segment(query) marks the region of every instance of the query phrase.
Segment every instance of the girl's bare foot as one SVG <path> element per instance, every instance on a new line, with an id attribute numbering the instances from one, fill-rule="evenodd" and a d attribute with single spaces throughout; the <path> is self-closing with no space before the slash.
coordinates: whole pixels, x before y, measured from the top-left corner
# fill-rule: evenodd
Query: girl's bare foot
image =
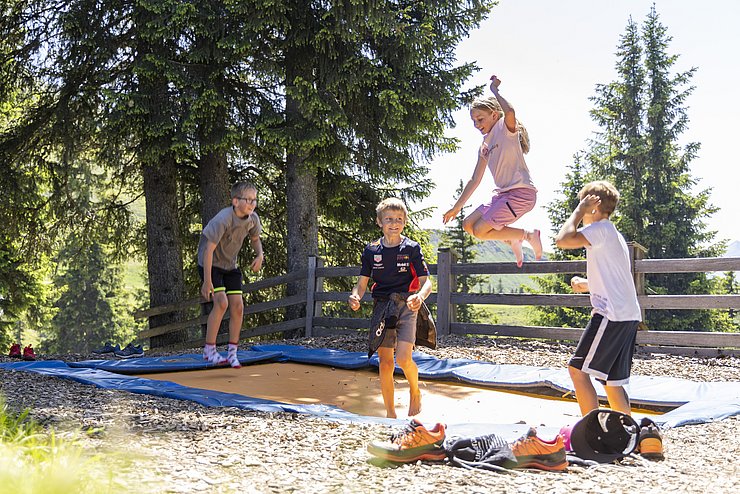
<path id="1" fill-rule="evenodd" d="M 511 247 L 516 259 L 517 266 L 521 268 L 523 263 L 523 257 L 522 240 L 510 240 L 506 241 Z"/>
<path id="2" fill-rule="evenodd" d="M 543 252 L 541 240 L 540 235 L 540 230 L 536 229 L 530 232 L 527 232 L 526 239 L 533 249 L 536 260 L 541 260 Z"/>
<path id="3" fill-rule="evenodd" d="M 421 411 L 421 392 L 415 393 L 410 393 L 410 403 L 409 407 L 408 416 L 413 416 L 418 415 Z"/>

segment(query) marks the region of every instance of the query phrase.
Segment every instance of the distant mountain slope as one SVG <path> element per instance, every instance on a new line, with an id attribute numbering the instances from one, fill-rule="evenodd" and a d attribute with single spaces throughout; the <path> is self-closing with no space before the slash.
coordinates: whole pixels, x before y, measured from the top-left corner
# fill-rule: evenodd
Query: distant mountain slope
<path id="1" fill-rule="evenodd" d="M 518 292 L 522 285 L 533 287 L 537 286 L 536 282 L 528 275 L 486 275 L 486 279 L 483 284 L 475 289 L 476 292 L 493 293 L 511 293 Z M 511 262 L 515 262 L 515 257 L 509 246 L 503 242 L 497 241 L 485 241 L 473 247 L 476 254 L 475 263 Z M 439 230 L 430 230 L 430 241 L 436 251 L 439 246 L 443 231 Z M 525 263 L 534 261 L 534 255 L 532 250 L 528 247 L 523 247 Z M 545 252 L 544 258 L 548 258 Z"/>

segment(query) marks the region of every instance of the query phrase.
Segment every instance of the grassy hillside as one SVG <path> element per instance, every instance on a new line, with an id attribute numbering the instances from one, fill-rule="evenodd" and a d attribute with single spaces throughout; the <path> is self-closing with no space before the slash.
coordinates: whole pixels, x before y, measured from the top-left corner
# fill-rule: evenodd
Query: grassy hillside
<path id="1" fill-rule="evenodd" d="M 537 286 L 530 276 L 526 275 L 484 275 L 482 284 L 475 286 L 473 291 L 479 293 L 518 293 L 522 286 L 533 287 Z M 476 254 L 475 263 L 515 262 L 515 257 L 509 246 L 503 242 L 495 241 L 484 241 L 472 248 Z M 440 245 L 443 230 L 430 230 L 430 240 L 436 250 Z M 534 262 L 534 255 L 531 249 L 524 246 L 524 262 Z"/>

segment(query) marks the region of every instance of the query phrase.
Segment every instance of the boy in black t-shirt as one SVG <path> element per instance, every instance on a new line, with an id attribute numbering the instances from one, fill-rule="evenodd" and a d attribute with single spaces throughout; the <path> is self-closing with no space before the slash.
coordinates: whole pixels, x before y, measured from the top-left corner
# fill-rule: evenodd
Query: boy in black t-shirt
<path id="1" fill-rule="evenodd" d="M 386 335 L 378 350 L 381 391 L 388 418 L 396 418 L 393 376 L 396 362 L 403 371 L 410 388 L 409 416 L 419 415 L 421 408 L 421 396 L 418 384 L 418 369 L 412 358 L 416 335 L 416 318 L 423 301 L 430 295 L 432 288 L 429 272 L 418 243 L 401 235 L 406 224 L 408 213 L 406 206 L 400 199 L 390 198 L 382 201 L 376 208 L 377 222 L 384 236 L 368 244 L 363 251 L 360 276 L 348 300 L 351 310 L 358 310 L 371 278 L 374 282 L 371 289 L 375 303 L 387 300 L 394 292 L 406 297 L 406 304 L 400 310 L 395 328 L 386 328 Z"/>

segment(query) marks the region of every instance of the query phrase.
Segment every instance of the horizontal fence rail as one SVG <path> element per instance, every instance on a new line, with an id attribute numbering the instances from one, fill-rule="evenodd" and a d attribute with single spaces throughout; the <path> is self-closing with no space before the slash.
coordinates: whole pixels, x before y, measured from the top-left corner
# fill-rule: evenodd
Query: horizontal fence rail
<path id="1" fill-rule="evenodd" d="M 581 328 L 546 327 L 456 322 L 456 311 L 459 306 L 476 305 L 574 307 L 590 307 L 589 294 L 481 293 L 465 293 L 455 291 L 458 276 L 477 275 L 512 275 L 581 274 L 586 272 L 586 261 L 542 261 L 526 263 L 520 268 L 513 262 L 477 263 L 460 264 L 451 250 L 443 248 L 438 250 L 438 263 L 429 265 L 430 273 L 436 280 L 436 291 L 425 301 L 430 307 L 435 308 L 438 334 L 475 335 L 577 341 L 583 332 Z M 333 278 L 354 278 L 359 275 L 360 266 L 324 266 L 321 258 L 309 257 L 307 268 L 280 276 L 245 284 L 243 290 L 248 293 L 276 287 L 292 282 L 306 280 L 305 293 L 252 304 L 245 305 L 245 314 L 254 314 L 297 305 L 305 306 L 305 317 L 243 330 L 240 337 L 245 338 L 301 329 L 306 336 L 353 333 L 369 327 L 369 319 L 361 317 L 328 317 L 324 315 L 324 303 L 346 304 L 350 291 L 325 291 L 325 280 Z M 710 309 L 727 310 L 740 308 L 740 295 L 658 295 L 645 293 L 645 274 L 663 273 L 716 272 L 740 271 L 740 258 L 643 259 L 644 251 L 637 243 L 629 243 L 633 276 L 641 309 Z M 700 331 L 639 331 L 637 344 L 646 350 L 706 355 L 734 355 L 740 352 L 740 333 L 724 333 L 707 331 L 702 328 L 686 328 Z M 151 338 L 187 327 L 202 326 L 207 320 L 207 314 L 186 321 L 153 327 L 140 332 L 140 338 Z M 195 307 L 205 302 L 198 297 L 176 303 L 149 309 L 135 313 L 136 318 L 152 317 Z M 366 292 L 362 302 L 373 302 L 370 294 Z M 228 335 L 219 334 L 219 343 L 224 343 Z M 203 338 L 187 343 L 202 345 Z"/>

